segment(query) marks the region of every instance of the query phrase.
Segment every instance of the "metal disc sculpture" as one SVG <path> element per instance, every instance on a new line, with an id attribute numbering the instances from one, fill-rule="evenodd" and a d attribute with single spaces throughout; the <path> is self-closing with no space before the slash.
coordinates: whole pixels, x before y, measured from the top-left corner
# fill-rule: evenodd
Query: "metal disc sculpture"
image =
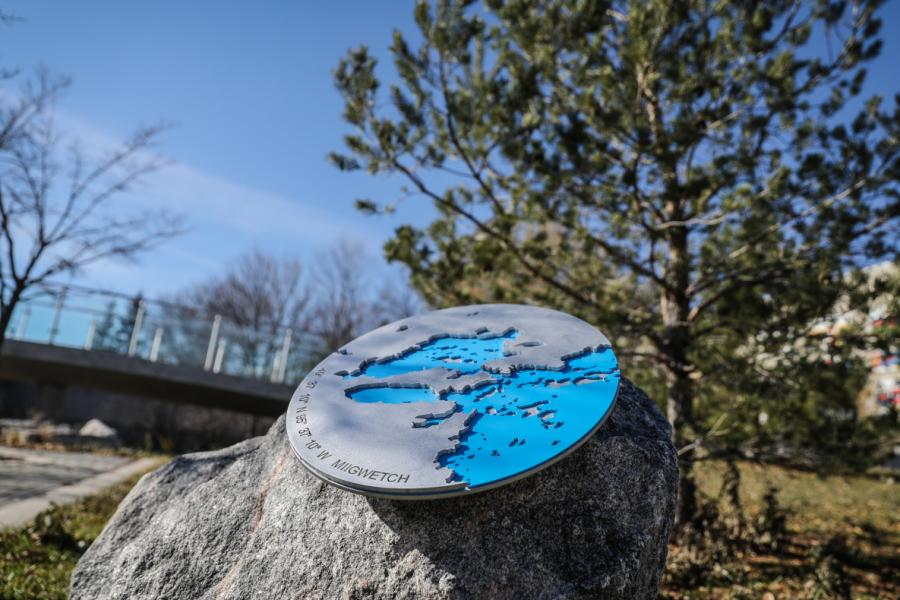
<path id="1" fill-rule="evenodd" d="M 320 478 L 345 490 L 368 495 L 404 499 L 445 497 L 483 491 L 535 473 L 573 451 L 601 426 L 613 407 L 620 377 L 617 361 L 607 338 L 590 324 L 561 312 L 532 306 L 495 304 L 451 308 L 401 320 L 366 333 L 324 359 L 301 383 L 290 401 L 286 424 L 289 441 L 305 467 Z"/>

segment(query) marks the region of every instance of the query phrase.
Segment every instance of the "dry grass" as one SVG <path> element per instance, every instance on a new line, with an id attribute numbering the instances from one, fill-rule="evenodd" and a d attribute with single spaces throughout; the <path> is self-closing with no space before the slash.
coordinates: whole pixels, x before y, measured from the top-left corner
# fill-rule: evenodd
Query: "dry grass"
<path id="1" fill-rule="evenodd" d="M 745 548 L 727 552 L 724 559 L 709 565 L 701 586 L 688 586 L 678 580 L 671 568 L 662 594 L 663 598 L 842 598 L 849 592 L 852 598 L 900 598 L 900 489 L 891 479 L 848 476 L 826 476 L 769 466 L 741 463 L 741 496 L 746 515 L 751 519 L 763 510 L 763 496 L 770 485 L 776 487 L 778 503 L 787 512 L 787 537 L 783 546 L 776 551 Z M 722 485 L 724 468 L 719 462 L 702 465 L 699 475 L 700 488 L 707 496 L 716 497 Z M 689 550 L 674 543 L 670 548 L 670 567 Z"/>

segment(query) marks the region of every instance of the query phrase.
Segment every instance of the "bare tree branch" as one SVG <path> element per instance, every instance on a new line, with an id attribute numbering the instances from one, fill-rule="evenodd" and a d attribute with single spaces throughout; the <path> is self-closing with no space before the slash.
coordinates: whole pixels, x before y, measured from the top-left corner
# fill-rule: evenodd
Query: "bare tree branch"
<path id="1" fill-rule="evenodd" d="M 129 259 L 182 232 L 181 218 L 163 211 L 127 211 L 110 204 L 167 162 L 150 152 L 164 127 L 143 127 L 118 148 L 95 162 L 77 149 L 68 157 L 71 180 L 64 193 L 60 178 L 64 163 L 58 151 L 59 138 L 53 118 L 55 100 L 70 83 L 66 79 L 52 77 L 42 69 L 17 98 L 0 97 L 0 232 L 0 273 L 3 295 L 0 316 L 0 345 L 16 304 L 26 290 L 56 275 L 75 272 L 88 265 L 109 258 Z"/>

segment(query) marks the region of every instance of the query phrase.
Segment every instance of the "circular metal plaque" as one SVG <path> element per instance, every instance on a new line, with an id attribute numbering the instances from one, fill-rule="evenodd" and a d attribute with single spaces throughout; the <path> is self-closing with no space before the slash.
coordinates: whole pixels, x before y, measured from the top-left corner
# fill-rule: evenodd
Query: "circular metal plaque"
<path id="1" fill-rule="evenodd" d="M 586 322 L 558 311 L 522 305 L 477 305 L 442 310 L 397 321 L 361 336 L 325 359 L 303 380 L 291 399 L 286 422 L 290 443 L 303 464 L 315 475 L 346 490 L 369 495 L 410 499 L 450 496 L 480 491 L 524 477 L 550 465 L 582 444 L 602 423 L 614 404 L 620 377 L 617 361 L 606 337 Z"/>

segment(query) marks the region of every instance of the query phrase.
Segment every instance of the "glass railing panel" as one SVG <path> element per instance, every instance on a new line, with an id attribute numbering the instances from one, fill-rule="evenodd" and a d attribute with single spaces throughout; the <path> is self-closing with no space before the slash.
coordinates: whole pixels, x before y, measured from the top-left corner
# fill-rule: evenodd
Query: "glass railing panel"
<path id="1" fill-rule="evenodd" d="M 325 355 L 302 332 L 271 326 L 242 326 L 219 317 L 219 326 L 214 328 L 215 316 L 166 303 L 114 297 L 101 292 L 80 290 L 51 290 L 44 294 L 19 303 L 6 332 L 8 339 L 78 348 L 93 352 L 110 352 L 152 362 L 202 369 L 228 375 L 294 385 Z"/>

